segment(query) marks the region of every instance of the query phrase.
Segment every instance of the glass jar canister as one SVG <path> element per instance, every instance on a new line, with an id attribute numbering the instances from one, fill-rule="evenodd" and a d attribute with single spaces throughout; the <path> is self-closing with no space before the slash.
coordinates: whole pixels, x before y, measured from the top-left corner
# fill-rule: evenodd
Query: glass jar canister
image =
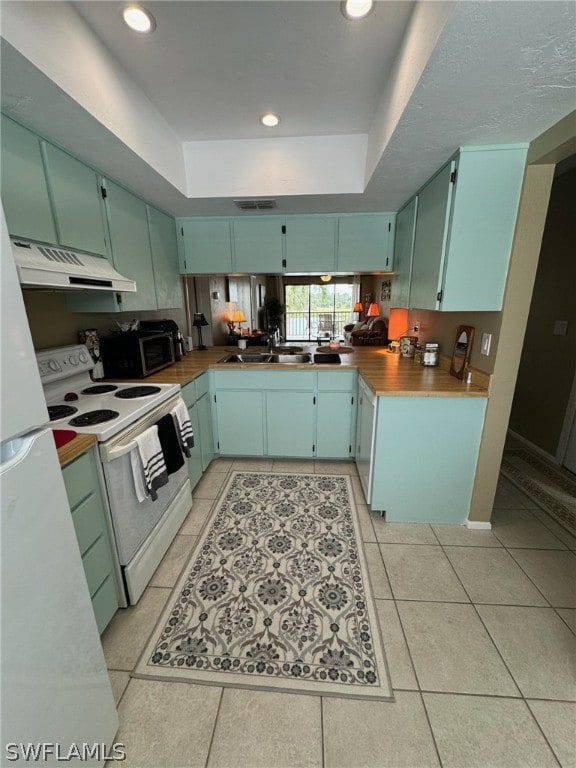
<path id="1" fill-rule="evenodd" d="M 422 365 L 427 366 L 437 366 L 439 363 L 439 343 L 426 343 L 423 353 L 422 360 Z"/>

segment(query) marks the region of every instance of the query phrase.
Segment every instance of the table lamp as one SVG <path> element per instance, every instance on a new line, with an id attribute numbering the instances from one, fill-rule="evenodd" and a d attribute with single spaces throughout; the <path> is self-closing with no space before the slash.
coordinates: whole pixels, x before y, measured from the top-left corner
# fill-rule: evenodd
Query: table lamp
<path id="1" fill-rule="evenodd" d="M 209 325 L 203 313 L 194 313 L 194 317 L 192 325 L 198 329 L 198 337 L 199 343 L 197 349 L 200 350 L 205 350 L 208 348 L 203 344 L 202 337 L 202 327 Z"/>

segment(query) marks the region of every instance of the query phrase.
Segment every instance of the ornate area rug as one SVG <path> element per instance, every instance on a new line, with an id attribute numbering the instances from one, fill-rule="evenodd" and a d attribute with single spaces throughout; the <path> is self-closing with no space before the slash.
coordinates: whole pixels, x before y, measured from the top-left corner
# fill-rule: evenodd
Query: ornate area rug
<path id="1" fill-rule="evenodd" d="M 349 477 L 342 475 L 260 473 L 233 471 L 217 503 L 211 524 L 206 528 L 136 668 L 135 675 L 159 679 L 360 698 L 393 699 L 392 691 L 366 566 Z"/>
<path id="2" fill-rule="evenodd" d="M 547 461 L 536 454 L 524 448 L 504 451 L 501 469 L 502 474 L 506 477 L 543 509 L 556 521 L 562 525 L 571 533 L 576 535 L 576 482 L 568 472 Z"/>

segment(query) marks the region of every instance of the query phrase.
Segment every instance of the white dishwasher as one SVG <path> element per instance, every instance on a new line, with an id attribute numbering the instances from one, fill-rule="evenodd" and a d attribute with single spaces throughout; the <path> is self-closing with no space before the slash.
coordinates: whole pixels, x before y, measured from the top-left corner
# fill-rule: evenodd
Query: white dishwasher
<path id="1" fill-rule="evenodd" d="M 372 460 L 373 454 L 377 399 L 363 378 L 359 376 L 359 408 L 357 422 L 356 445 L 356 464 L 367 504 L 371 503 L 372 480 L 373 464 Z"/>

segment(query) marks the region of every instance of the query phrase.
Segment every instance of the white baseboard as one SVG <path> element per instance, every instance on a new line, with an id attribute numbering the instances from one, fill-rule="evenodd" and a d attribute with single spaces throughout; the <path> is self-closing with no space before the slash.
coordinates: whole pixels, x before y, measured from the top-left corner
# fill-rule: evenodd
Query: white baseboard
<path id="1" fill-rule="evenodd" d="M 511 436 L 522 444 L 528 449 L 550 462 L 556 464 L 562 464 L 558 457 L 551 454 L 544 450 L 521 435 L 509 428 L 507 431 Z"/>
<path id="2" fill-rule="evenodd" d="M 468 529 L 475 530 L 491 530 L 492 524 L 488 521 L 476 521 L 466 520 L 465 524 Z"/>

